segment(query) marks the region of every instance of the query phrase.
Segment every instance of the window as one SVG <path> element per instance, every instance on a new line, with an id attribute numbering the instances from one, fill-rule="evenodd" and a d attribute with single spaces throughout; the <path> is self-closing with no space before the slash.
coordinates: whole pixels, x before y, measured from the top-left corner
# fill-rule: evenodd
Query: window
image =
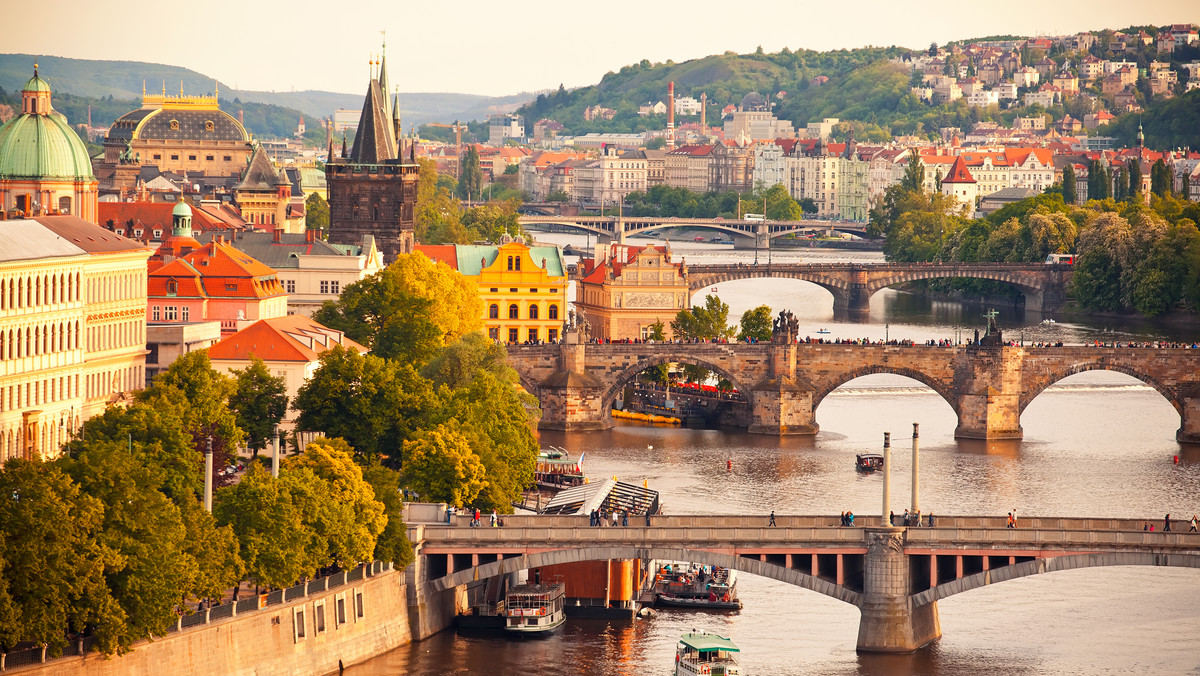
<path id="1" fill-rule="evenodd" d="M 518 329 L 512 328 L 514 329 L 509 329 L 509 333 L 508 340 L 509 343 L 517 343 L 519 340 L 518 333 Z"/>
<path id="2" fill-rule="evenodd" d="M 332 280 L 330 283 L 331 294 L 340 294 L 340 281 L 336 280 Z"/>
<path id="3" fill-rule="evenodd" d="M 555 320 L 559 318 L 559 313 L 557 304 L 551 304 L 548 309 L 548 319 Z"/>
<path id="4" fill-rule="evenodd" d="M 329 281 L 325 280 L 320 280 L 320 293 L 325 294 L 329 294 L 330 285 Z"/>
<path id="5" fill-rule="evenodd" d="M 355 605 L 355 614 L 356 620 L 364 618 L 364 603 L 362 589 L 356 589 L 354 593 Z"/>
<path id="6" fill-rule="evenodd" d="M 529 341 L 534 342 L 538 341 L 538 329 L 528 329 L 528 337 Z"/>
<path id="7" fill-rule="evenodd" d="M 494 341 L 499 340 L 499 327 L 490 327 L 488 330 L 488 338 Z"/>
<path id="8" fill-rule="evenodd" d="M 160 229 L 157 229 L 153 230 L 153 238 L 156 240 L 161 240 L 162 238 L 163 231 Z"/>
<path id="9" fill-rule="evenodd" d="M 179 155 L 175 154 L 172 154 L 171 156 L 171 160 L 176 160 L 176 162 L 179 158 Z"/>
<path id="10" fill-rule="evenodd" d="M 558 329 L 548 329 L 548 340 L 555 343 L 558 339 Z"/>
<path id="11" fill-rule="evenodd" d="M 346 604 L 345 593 L 337 595 L 335 602 L 335 628 L 347 622 L 346 609 Z"/>
<path id="12" fill-rule="evenodd" d="M 306 624 L 305 611 L 302 605 L 293 609 L 293 627 L 294 641 L 298 641 L 306 637 Z"/>
<path id="13" fill-rule="evenodd" d="M 195 161 L 197 157 L 196 155 L 189 155 L 188 157 L 189 161 Z"/>
<path id="14" fill-rule="evenodd" d="M 177 306 L 165 306 L 165 321 L 177 321 Z"/>
<path id="15" fill-rule="evenodd" d="M 539 306 L 535 304 L 529 306 L 529 319 L 534 320 L 539 319 Z"/>
<path id="16" fill-rule="evenodd" d="M 175 296 L 177 293 L 177 289 L 178 285 L 176 280 L 170 279 L 167 283 L 167 292 L 166 290 L 168 296 Z"/>
<path id="17" fill-rule="evenodd" d="M 325 622 L 325 601 L 318 601 L 314 603 L 314 633 L 317 635 L 324 633 L 326 629 Z"/>
<path id="18" fill-rule="evenodd" d="M 285 288 L 288 293 L 295 293 L 295 280 L 285 280 L 284 285 L 285 283 Z"/>
<path id="19" fill-rule="evenodd" d="M 190 312 L 190 306 L 181 306 L 181 321 L 186 322 L 191 321 L 189 320 Z"/>
<path id="20" fill-rule="evenodd" d="M 515 258 L 515 271 L 520 271 L 521 269 L 521 260 L 519 256 Z"/>
<path id="21" fill-rule="evenodd" d="M 551 288 L 550 291 L 550 293 L 558 293 L 558 289 L 556 288 Z"/>
<path id="22" fill-rule="evenodd" d="M 538 289 L 536 288 L 531 288 L 530 291 L 530 293 L 538 293 Z"/>
<path id="23" fill-rule="evenodd" d="M 496 293 L 498 292 L 498 288 L 490 288 L 490 292 L 492 293 Z"/>
<path id="24" fill-rule="evenodd" d="M 489 308 L 489 319 L 499 319 L 499 308 L 497 304 L 491 304 Z"/>
<path id="25" fill-rule="evenodd" d="M 514 269 L 513 257 L 509 256 L 508 258 L 507 256 L 507 270 L 509 271 L 513 271 Z"/>
<path id="26" fill-rule="evenodd" d="M 161 154 L 154 154 L 153 157 L 154 160 L 161 160 L 162 157 Z"/>
<path id="27" fill-rule="evenodd" d="M 511 293 L 517 293 L 519 289 L 515 288 L 510 288 L 509 291 Z"/>
<path id="28" fill-rule="evenodd" d="M 511 304 L 509 307 L 509 319 L 519 319 L 519 307 L 515 304 Z"/>
<path id="29" fill-rule="evenodd" d="M 223 157 L 223 161 L 228 162 L 232 161 L 232 157 L 230 155 L 226 155 Z"/>
<path id="30" fill-rule="evenodd" d="M 206 161 L 212 161 L 214 160 L 214 156 L 212 155 L 207 155 L 206 157 Z"/>
<path id="31" fill-rule="evenodd" d="M 64 196 L 59 198 L 58 207 L 59 212 L 63 214 L 71 214 L 71 197 Z"/>
<path id="32" fill-rule="evenodd" d="M 214 122 L 210 120 L 206 120 L 204 124 L 205 130 L 207 132 L 213 132 L 215 128 Z M 209 159 L 213 159 L 210 156 Z"/>

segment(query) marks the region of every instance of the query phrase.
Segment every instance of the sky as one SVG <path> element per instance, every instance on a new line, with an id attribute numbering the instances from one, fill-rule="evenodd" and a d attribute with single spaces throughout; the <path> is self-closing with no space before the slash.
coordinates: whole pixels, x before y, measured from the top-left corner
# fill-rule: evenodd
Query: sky
<path id="1" fill-rule="evenodd" d="M 80 58 L 146 61 L 190 68 L 240 89 L 278 91 L 313 89 L 351 93 L 363 90 L 372 56 L 379 53 L 386 30 L 389 78 L 403 92 L 454 92 L 496 96 L 597 83 L 605 73 L 642 60 L 678 62 L 724 52 L 778 51 L 782 48 L 819 50 L 894 45 L 924 49 L 931 43 L 1000 34 L 1057 34 L 1147 24 L 1200 23 L 1200 0 L 998 0 L 994 2 L 931 0 L 754 0 L 744 5 L 726 0 L 696 0 L 668 3 L 657 0 L 516 0 L 509 2 L 473 0 L 341 0 L 336 1 L 206 0 L 157 6 L 158 10 L 121 17 L 118 4 L 88 0 L 0 0 L 0 51 Z M 28 30 L 24 27 L 50 25 L 47 30 Z"/>

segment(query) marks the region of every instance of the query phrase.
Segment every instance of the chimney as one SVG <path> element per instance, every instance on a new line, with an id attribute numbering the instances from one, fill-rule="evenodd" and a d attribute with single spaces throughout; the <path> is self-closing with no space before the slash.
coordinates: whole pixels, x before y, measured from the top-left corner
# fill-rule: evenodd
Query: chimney
<path id="1" fill-rule="evenodd" d="M 280 243 L 282 239 L 282 235 L 285 230 L 281 227 L 276 227 L 273 232 L 273 241 L 276 243 Z"/>
<path id="2" fill-rule="evenodd" d="M 314 243 L 316 240 L 316 234 L 318 232 L 314 229 L 305 229 L 305 239 L 306 243 Z"/>
<path id="3" fill-rule="evenodd" d="M 701 132 L 707 135 L 706 116 L 706 99 L 707 101 L 706 93 L 701 92 L 701 117 L 700 121 L 701 127 Z"/>
<path id="4" fill-rule="evenodd" d="M 244 126 L 244 112 L 241 108 L 238 111 L 238 121 L 240 125 Z"/>
<path id="5" fill-rule="evenodd" d="M 668 106 L 667 110 L 668 114 L 667 128 L 666 147 L 668 151 L 675 149 L 674 122 L 674 82 L 670 81 L 668 85 Z"/>

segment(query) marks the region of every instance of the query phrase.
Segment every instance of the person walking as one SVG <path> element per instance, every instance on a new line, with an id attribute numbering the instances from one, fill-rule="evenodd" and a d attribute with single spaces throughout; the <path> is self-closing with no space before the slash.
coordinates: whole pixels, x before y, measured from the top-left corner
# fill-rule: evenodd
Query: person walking
<path id="1" fill-rule="evenodd" d="M 497 527 L 498 517 L 497 513 L 493 508 L 490 518 L 490 524 L 493 528 Z"/>
<path id="2" fill-rule="evenodd" d="M 776 527 L 776 523 L 775 514 L 774 510 L 772 510 L 769 517 L 769 522 L 768 527 Z"/>
<path id="3" fill-rule="evenodd" d="M 1190 522 L 1189 532 L 1197 532 L 1198 518 L 1196 514 L 1194 514 Z"/>
<path id="4" fill-rule="evenodd" d="M 612 513 L 612 527 L 616 527 L 618 524 L 618 514 L 616 510 L 614 509 Z"/>
<path id="5" fill-rule="evenodd" d="M 891 526 L 895 526 L 895 516 L 894 511 L 890 511 L 889 514 L 889 523 Z M 843 522 L 844 520 L 844 513 L 843 515 Z"/>
<path id="6" fill-rule="evenodd" d="M 1015 519 L 1013 514 L 1014 513 L 1010 511 L 1007 516 L 1006 528 L 1010 529 L 1015 528 Z"/>
<path id="7" fill-rule="evenodd" d="M 1164 518 L 1164 524 L 1163 531 L 1166 532 L 1171 530 L 1170 525 L 1170 515 L 1171 514 L 1167 513 Z"/>
<path id="8" fill-rule="evenodd" d="M 478 506 L 474 511 L 474 521 L 473 525 L 478 528 L 481 524 L 481 514 Z"/>
<path id="9" fill-rule="evenodd" d="M 932 512 L 930 512 L 927 517 L 928 521 L 928 527 L 934 527 L 934 516 Z"/>
<path id="10" fill-rule="evenodd" d="M 910 515 L 908 509 L 906 508 L 903 515 L 903 526 L 910 526 L 911 524 L 910 519 Z"/>
<path id="11" fill-rule="evenodd" d="M 628 523 L 628 511 L 623 511 L 622 514 L 622 526 L 626 528 L 629 524 Z"/>

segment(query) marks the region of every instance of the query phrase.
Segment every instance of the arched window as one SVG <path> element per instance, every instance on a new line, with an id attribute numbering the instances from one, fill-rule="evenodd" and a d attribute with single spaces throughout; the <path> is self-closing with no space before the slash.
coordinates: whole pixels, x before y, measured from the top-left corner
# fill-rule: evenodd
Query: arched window
<path id="1" fill-rule="evenodd" d="M 499 308 L 497 304 L 491 304 L 489 308 L 489 319 L 499 319 Z"/>
<path id="2" fill-rule="evenodd" d="M 551 304 L 548 309 L 548 318 L 554 320 L 559 318 L 558 306 L 555 304 Z"/>
<path id="3" fill-rule="evenodd" d="M 518 257 L 515 257 L 515 271 L 520 271 L 521 269 L 521 259 L 518 255 Z"/>
<path id="4" fill-rule="evenodd" d="M 64 197 L 60 197 L 58 209 L 60 213 L 65 214 L 71 214 L 71 197 L 67 196 L 62 196 Z"/>
<path id="5" fill-rule="evenodd" d="M 509 307 L 509 319 L 519 319 L 519 309 L 517 304 L 511 304 Z"/>
<path id="6" fill-rule="evenodd" d="M 508 255 L 507 260 L 507 270 L 509 271 L 513 271 L 514 269 L 513 257 Z"/>
<path id="7" fill-rule="evenodd" d="M 535 304 L 530 305 L 528 312 L 529 312 L 529 319 L 533 320 L 539 318 L 539 306 Z"/>

